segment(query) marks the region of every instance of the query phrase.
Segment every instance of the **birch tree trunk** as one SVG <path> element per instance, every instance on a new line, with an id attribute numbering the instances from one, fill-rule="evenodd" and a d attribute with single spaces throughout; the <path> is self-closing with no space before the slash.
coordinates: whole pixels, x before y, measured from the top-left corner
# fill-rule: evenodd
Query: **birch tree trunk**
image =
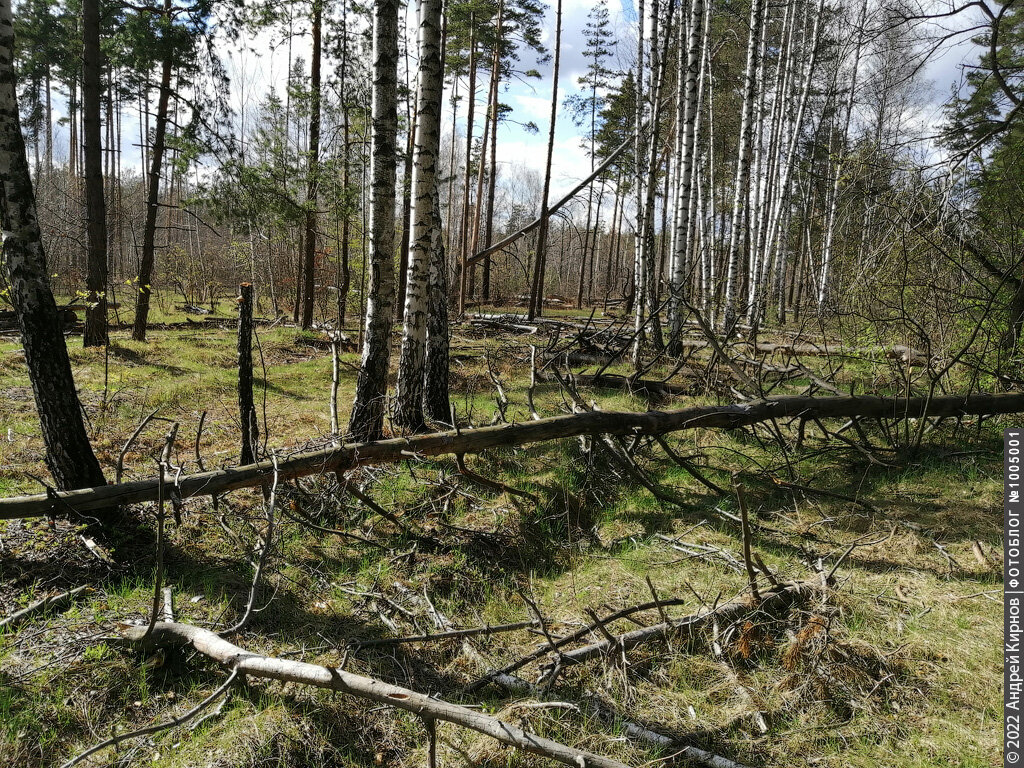
<path id="1" fill-rule="evenodd" d="M 375 439 L 382 435 L 390 356 L 390 341 L 395 299 L 394 264 L 396 168 L 397 118 L 398 0 L 377 0 L 374 5 L 371 163 L 372 173 L 370 196 L 370 275 L 366 307 L 364 342 L 349 430 L 356 440 Z"/>
<path id="2" fill-rule="evenodd" d="M 470 179 L 472 163 L 472 148 L 475 113 L 476 81 L 478 63 L 476 53 L 477 44 L 476 35 L 475 14 L 471 12 L 469 21 L 470 28 L 469 77 L 467 100 L 465 162 L 463 188 L 463 204 L 460 235 L 461 255 L 459 274 L 458 311 L 460 315 L 464 315 L 467 296 L 470 249 L 469 227 L 470 211 Z"/>
<path id="3" fill-rule="evenodd" d="M 45 460 L 58 489 L 65 490 L 105 484 L 103 474 L 87 437 L 63 333 L 63 326 L 51 289 L 18 109 L 14 61 L 14 34 L 10 0 L 0 0 L 0 193 L 3 259 L 10 286 L 10 297 L 17 316 L 46 451 Z"/>
<path id="4" fill-rule="evenodd" d="M 440 239 L 434 225 L 439 218 L 435 213 L 437 163 L 440 149 L 440 129 L 443 89 L 440 50 L 442 0 L 419 0 L 419 53 L 420 61 L 415 133 L 413 148 L 414 160 L 411 183 L 412 202 L 409 265 L 407 274 L 403 334 L 396 391 L 395 422 L 402 426 L 417 431 L 424 426 L 423 404 L 430 272 L 432 263 L 438 261 L 433 251 Z"/>
<path id="5" fill-rule="evenodd" d="M 740 308 L 736 306 L 737 283 L 740 255 L 743 250 L 746 230 L 753 122 L 753 114 L 756 98 L 756 78 L 761 30 L 764 14 L 765 0 L 753 0 L 751 5 L 746 67 L 745 72 L 740 134 L 737 160 L 726 272 L 726 285 L 724 301 L 723 329 L 728 330 L 740 316 Z"/>
<path id="6" fill-rule="evenodd" d="M 438 189 L 435 184 L 433 196 L 433 221 L 428 292 L 427 338 L 424 391 L 424 408 L 429 418 L 442 423 L 453 423 L 449 398 L 449 339 L 447 267 L 443 243 Z"/>
<path id="7" fill-rule="evenodd" d="M 774 259 L 778 265 L 776 272 L 781 274 L 786 272 L 786 258 L 783 247 L 777 240 L 781 227 L 784 205 L 787 205 L 795 156 L 802 130 L 803 122 L 818 54 L 820 32 L 825 6 L 824 0 L 819 0 L 816 11 L 809 43 L 805 42 L 806 64 L 803 71 L 800 96 L 795 116 L 792 121 L 789 131 L 789 139 L 778 182 L 778 193 L 772 211 L 765 238 L 766 246 L 765 258 L 772 258 L 772 254 L 778 252 Z M 782 316 L 784 303 L 780 300 L 779 313 Z M 780 296 L 784 296 L 784 291 L 780 289 Z"/>
<path id="8" fill-rule="evenodd" d="M 87 217 L 88 259 L 87 274 L 87 305 L 83 342 L 84 346 L 101 346 L 107 343 L 107 229 L 103 174 L 103 160 L 101 138 L 101 71 L 102 53 L 100 43 L 100 17 L 99 0 L 82 0 L 83 44 L 82 71 L 82 90 L 85 192 Z"/>
<path id="9" fill-rule="evenodd" d="M 845 107 L 841 137 L 842 144 L 839 149 L 839 158 L 836 164 L 826 226 L 825 241 L 823 247 L 820 281 L 818 286 L 817 303 L 819 311 L 823 308 L 828 292 L 828 285 L 832 261 L 832 252 L 839 193 L 847 148 L 849 141 L 849 133 L 863 42 L 862 38 L 867 9 L 867 0 L 863 0 L 856 29 L 857 41 L 855 45 L 849 87 Z"/>
<path id="10" fill-rule="evenodd" d="M 680 80 L 678 92 L 681 118 L 677 127 L 679 153 L 677 158 L 679 191 L 674 220 L 674 247 L 672 256 L 671 297 L 669 308 L 670 336 L 668 348 L 669 355 L 680 354 L 679 342 L 682 329 L 683 317 L 681 301 L 688 269 L 688 256 L 692 248 L 689 236 L 691 232 L 690 224 L 691 198 L 695 149 L 695 127 L 697 115 L 698 86 L 698 72 L 701 53 L 703 0 L 692 0 L 687 25 L 688 37 L 685 73 L 682 66 L 683 57 L 680 51 Z"/>

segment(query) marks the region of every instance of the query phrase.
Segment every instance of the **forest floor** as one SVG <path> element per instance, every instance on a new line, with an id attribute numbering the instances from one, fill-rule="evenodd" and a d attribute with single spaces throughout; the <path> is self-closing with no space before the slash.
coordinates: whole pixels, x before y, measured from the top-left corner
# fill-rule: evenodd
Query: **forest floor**
<path id="1" fill-rule="evenodd" d="M 1001 758 L 1001 422 L 939 424 L 915 450 L 887 449 L 894 434 L 865 427 L 873 451 L 827 437 L 811 422 L 797 445 L 795 427 L 768 424 L 735 431 L 691 430 L 668 440 L 726 494 L 709 490 L 653 444 L 632 446 L 644 475 L 670 494 L 658 499 L 588 438 L 497 450 L 467 460 L 472 470 L 535 498 L 484 485 L 446 458 L 358 470 L 354 476 L 373 500 L 419 532 L 419 540 L 339 490 L 335 477 L 310 478 L 278 488 L 279 525 L 255 616 L 234 642 L 252 651 L 338 666 L 460 703 L 477 705 L 534 732 L 636 765 L 687 764 L 679 752 L 689 743 L 748 766 L 996 766 Z M 225 673 L 196 654 L 150 658 L 105 639 L 147 619 L 153 601 L 155 504 L 134 507 L 135 523 L 104 541 L 113 562 L 103 562 L 83 545 L 72 522 L 36 520 L 0 523 L 0 618 L 39 598 L 86 584 L 92 589 L 64 610 L 42 614 L 0 636 L 0 765 L 55 766 L 105 737 L 181 715 L 223 683 Z M 426 738 L 418 717 L 343 695 L 250 678 L 212 716 L 98 753 L 86 765 L 251 766 L 406 766 L 426 764 Z M 173 462 L 195 472 L 197 426 L 207 412 L 198 447 L 207 468 L 237 463 L 236 359 L 233 321 L 224 314 L 223 325 L 155 328 L 148 344 L 117 330 L 107 351 L 68 340 L 91 436 L 109 479 L 127 437 L 150 411 L 180 424 Z M 658 641 L 619 655 L 566 668 L 548 692 L 511 693 L 494 686 L 464 692 L 477 677 L 548 643 L 536 631 L 352 648 L 353 642 L 531 620 L 534 601 L 550 633 L 560 637 L 592 622 L 588 617 L 652 600 L 685 599 L 664 611 L 676 618 L 741 594 L 747 586 L 730 475 L 738 470 L 754 522 L 753 548 L 779 580 L 815 579 L 819 558 L 827 571 L 856 542 L 836 571 L 834 584 L 776 615 L 754 613 L 737 627 L 720 629 L 720 653 L 710 632 L 688 642 Z M 231 626 L 244 611 L 264 523 L 263 496 L 250 490 L 185 501 L 180 522 L 168 525 L 167 581 L 173 589 L 176 620 L 212 628 Z M 324 336 L 279 326 L 259 329 L 256 391 L 262 437 L 280 454 L 328 442 L 331 353 Z M 498 406 L 488 367 L 503 383 L 509 420 L 528 421 L 530 345 L 547 343 L 543 334 L 460 323 L 453 327 L 451 395 L 461 425 L 491 423 Z M 38 492 L 46 473 L 32 395 L 17 337 L 0 337 L 0 496 Z M 473 732 L 442 724 L 439 729 L 439 765 L 539 766 L 544 759 L 508 750 Z M 642 410 L 735 400 L 726 384 L 652 402 L 624 391 L 580 387 L 580 396 L 604 409 Z M 125 479 L 153 476 L 169 423 L 154 420 L 126 456 Z M 902 389 L 894 362 L 850 362 L 836 385 Z M 544 416 L 565 412 L 572 403 L 557 382 L 534 387 L 534 406 Z M 342 356 L 341 419 L 346 423 L 358 358 L 354 342 Z M 661 749 L 628 735 L 630 719 L 677 741 Z M 653 609 L 607 625 L 613 634 L 661 620 Z M 618 716 L 605 721 L 575 704 L 595 696 Z M 798 393 L 809 380 L 786 380 L 772 394 Z M 668 377 L 674 365 L 653 365 L 646 378 Z M 534 662 L 517 672 L 532 683 L 539 675 Z"/>

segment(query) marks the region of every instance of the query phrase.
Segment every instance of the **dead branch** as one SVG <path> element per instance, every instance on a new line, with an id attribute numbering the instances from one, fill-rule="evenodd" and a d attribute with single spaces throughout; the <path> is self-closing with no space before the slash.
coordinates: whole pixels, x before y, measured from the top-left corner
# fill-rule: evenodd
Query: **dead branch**
<path id="1" fill-rule="evenodd" d="M 348 646 L 354 650 L 385 645 L 394 645 L 418 642 L 430 642 L 447 639 L 483 635 L 488 636 L 494 634 L 508 632 L 540 626 L 540 621 L 535 619 L 527 621 L 517 622 L 508 624 L 447 631 L 433 634 L 426 634 L 392 638 L 382 638 L 370 640 L 352 642 Z"/>
<path id="2" fill-rule="evenodd" d="M 238 669 L 233 669 L 223 684 L 208 697 L 195 707 L 182 715 L 165 722 L 140 729 L 128 733 L 116 735 L 97 744 L 64 763 L 60 768 L 70 768 L 93 754 L 110 746 L 114 746 L 126 740 L 152 734 L 164 730 L 178 726 L 192 718 L 215 701 L 229 689 L 239 675 Z M 163 626 L 182 626 L 184 625 L 167 624 Z"/>
<path id="3" fill-rule="evenodd" d="M 628 768 L 619 761 L 578 749 L 526 732 L 512 724 L 483 713 L 375 679 L 335 668 L 252 653 L 223 639 L 211 631 L 190 625 L 177 623 L 157 623 L 149 642 L 159 647 L 179 647 L 188 646 L 228 667 L 237 674 L 296 683 L 345 693 L 380 704 L 405 710 L 427 719 L 450 722 L 489 736 L 503 743 L 531 753 L 545 756 L 575 768 L 584 765 L 594 768 Z M 132 628 L 124 636 L 131 642 L 141 642 L 143 635 L 141 629 Z"/>
<path id="4" fill-rule="evenodd" d="M 757 609 L 769 612 L 779 611 L 818 588 L 818 584 L 805 581 L 786 583 L 761 593 L 759 603 L 753 604 L 748 594 L 709 609 L 703 609 L 687 617 L 631 631 L 614 637 L 615 645 L 623 651 L 627 651 L 656 638 L 673 636 L 688 639 L 695 637 L 698 632 L 716 620 L 728 625 Z M 561 664 L 577 664 L 606 654 L 614 649 L 610 641 L 605 640 L 560 653 Z"/>
<path id="5" fill-rule="evenodd" d="M 424 457 L 459 453 L 471 454 L 493 449 L 591 434 L 624 435 L 656 435 L 689 429 L 710 428 L 733 429 L 776 418 L 849 418 L 854 416 L 899 419 L 946 416 L 987 415 L 1024 412 L 1024 392 L 937 397 L 885 398 L 870 396 L 823 397 L 788 396 L 722 406 L 699 406 L 671 411 L 626 412 L 592 411 L 551 417 L 523 423 L 505 424 L 475 429 L 433 433 L 362 443 L 331 446 L 321 450 L 295 454 L 278 462 L 281 479 L 346 470 L 365 465 L 401 462 L 413 455 Z M 157 499 L 158 481 L 151 479 L 113 485 L 0 500 L 0 520 L 57 514 L 69 507 L 81 512 Z M 274 475 L 274 463 L 266 460 L 242 466 L 182 476 L 178 484 L 181 499 L 265 484 Z"/>
<path id="6" fill-rule="evenodd" d="M 170 459 L 178 429 L 178 423 L 174 422 L 169 431 L 159 460 L 157 526 L 157 565 L 151 614 L 147 632 L 151 630 L 158 619 L 162 589 L 162 584 L 165 566 L 164 557 L 165 490 L 166 474 L 170 466 Z"/>
<path id="7" fill-rule="evenodd" d="M 149 422 L 154 419 L 159 411 L 158 408 L 143 418 L 136 429 L 123 446 L 118 456 L 115 471 L 115 482 L 120 483 L 123 476 L 123 470 L 124 460 L 131 447 L 139 437 Z"/>
<path id="8" fill-rule="evenodd" d="M 533 652 L 493 672 L 471 683 L 466 689 L 467 693 L 471 693 L 483 687 L 490 682 L 497 680 L 497 676 L 510 674 L 522 668 L 531 662 L 544 657 L 552 649 L 550 645 L 545 644 Z M 616 611 L 600 619 L 606 624 L 632 615 L 641 612 L 658 608 L 660 612 L 666 607 L 683 605 L 686 601 L 678 597 L 653 601 L 629 607 Z M 596 630 L 596 626 L 588 625 L 554 642 L 553 646 L 557 649 L 586 637 Z"/>
<path id="9" fill-rule="evenodd" d="M 238 622 L 221 634 L 231 634 L 239 631 L 247 625 L 252 615 L 262 576 L 272 548 L 275 529 L 275 514 L 276 492 L 279 478 L 276 455 L 272 453 L 271 456 L 274 467 L 273 480 L 267 497 L 265 501 L 267 524 L 258 562 L 255 568 L 254 575 L 244 613 Z"/>
<path id="10" fill-rule="evenodd" d="M 748 510 L 743 486 L 739 481 L 739 473 L 733 472 L 732 479 L 740 512 L 742 539 L 742 548 L 744 563 L 749 581 L 749 588 L 755 604 L 760 602 L 757 583 L 756 575 L 751 554 L 751 533 Z"/>
<path id="11" fill-rule="evenodd" d="M 60 608 L 70 603 L 79 595 L 90 588 L 87 584 L 62 593 L 44 598 L 36 601 L 0 621 L 0 629 L 12 629 L 35 614 L 53 608 Z"/>
<path id="12" fill-rule="evenodd" d="M 526 498 L 536 503 L 540 503 L 538 497 L 533 493 L 513 487 L 504 483 L 490 479 L 468 468 L 465 462 L 465 458 L 463 454 L 456 454 L 457 465 L 461 474 L 472 481 L 482 486 L 499 492 L 504 492 Z"/>
<path id="13" fill-rule="evenodd" d="M 667 736 L 621 714 L 592 692 L 584 692 L 573 704 L 577 709 L 595 718 L 605 726 L 619 730 L 630 738 L 660 749 L 677 748 L 683 756 L 695 763 L 714 768 L 745 768 L 741 764 L 695 746 L 682 744 L 678 739 Z M 530 695 L 541 700 L 546 696 L 542 689 L 515 675 L 490 670 L 483 678 L 508 691 L 519 694 Z M 466 642 L 463 647 L 467 654 L 479 664 L 486 667 L 486 663 L 475 649 Z"/>

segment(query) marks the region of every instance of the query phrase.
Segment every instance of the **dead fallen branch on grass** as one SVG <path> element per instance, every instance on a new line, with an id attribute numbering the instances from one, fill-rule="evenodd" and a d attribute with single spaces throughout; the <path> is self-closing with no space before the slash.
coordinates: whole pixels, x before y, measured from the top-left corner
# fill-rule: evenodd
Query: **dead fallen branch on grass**
<path id="1" fill-rule="evenodd" d="M 489 736 L 503 743 L 534 754 L 542 755 L 574 767 L 583 765 L 593 768 L 628 768 L 624 763 L 529 733 L 512 724 L 483 713 L 379 680 L 335 668 L 252 653 L 223 639 L 213 632 L 187 624 L 159 622 L 154 628 L 148 639 L 154 646 L 163 648 L 191 646 L 196 651 L 228 667 L 234 673 L 253 677 L 291 682 L 345 693 L 380 704 L 406 710 L 427 720 L 450 722 Z M 145 628 L 131 628 L 124 636 L 131 642 L 141 642 Z"/>
<path id="2" fill-rule="evenodd" d="M 657 638 L 668 637 L 691 639 L 700 631 L 716 621 L 725 627 L 753 611 L 772 613 L 786 609 L 797 600 L 810 594 L 819 588 L 818 584 L 806 581 L 798 581 L 783 584 L 761 592 L 759 602 L 754 603 L 748 594 L 711 608 L 705 608 L 689 616 L 638 629 L 565 652 L 561 652 L 557 659 L 544 666 L 547 669 L 581 663 L 590 659 L 603 656 L 614 650 L 624 652 Z"/>
<path id="3" fill-rule="evenodd" d="M 345 471 L 359 466 L 400 462 L 413 457 L 479 453 L 491 449 L 587 435 L 656 435 L 697 428 L 732 429 L 774 419 L 801 417 L 814 419 L 855 417 L 898 419 L 946 416 L 987 415 L 1024 412 L 1024 392 L 940 397 L 885 398 L 870 396 L 824 397 L 789 396 L 722 406 L 700 406 L 671 411 L 626 412 L 593 411 L 475 429 L 423 434 L 363 443 L 336 445 L 317 451 L 295 454 L 277 462 L 281 480 L 316 474 Z M 0 499 L 0 520 L 56 514 L 71 509 L 81 512 L 157 500 L 159 481 L 151 479 L 101 487 Z M 276 470 L 271 460 L 179 477 L 177 485 L 181 498 L 219 494 L 230 490 L 266 484 Z"/>
<path id="4" fill-rule="evenodd" d="M 630 739 L 643 742 L 652 747 L 663 750 L 676 749 L 691 762 L 713 768 L 745 768 L 741 764 L 696 746 L 684 744 L 681 740 L 666 735 L 627 717 L 607 704 L 602 698 L 585 690 L 582 695 L 571 697 L 570 705 L 576 710 L 595 718 L 607 728 L 618 730 Z M 484 678 L 496 686 L 516 694 L 534 696 L 544 705 L 547 694 L 544 690 L 515 675 L 490 670 Z M 463 647 L 468 656 L 482 666 L 486 664 L 481 655 L 466 642 Z"/>
<path id="5" fill-rule="evenodd" d="M 515 661 L 476 680 L 466 688 L 466 693 L 471 693 L 483 687 L 490 682 L 503 675 L 511 674 L 533 661 L 544 657 L 551 649 L 552 645 L 546 644 L 541 646 L 535 651 Z M 680 598 L 670 598 L 628 607 L 612 613 L 600 619 L 601 624 L 605 624 L 640 612 L 685 604 L 685 600 Z M 588 636 L 596 629 L 595 625 L 588 625 L 558 640 L 554 641 L 553 646 L 557 649 Z"/>
<path id="6" fill-rule="evenodd" d="M 694 385 L 686 386 L 658 380 L 636 378 L 636 377 L 605 373 L 600 375 L 582 374 L 573 374 L 573 378 L 577 386 L 621 390 L 637 396 L 650 398 L 693 395 L 698 387 Z M 558 380 L 556 376 L 542 371 L 537 371 L 537 380 L 543 382 L 554 382 Z"/>
<path id="7" fill-rule="evenodd" d="M 60 608 L 70 603 L 80 594 L 90 588 L 86 584 L 69 591 L 38 600 L 5 618 L 0 621 L 0 629 L 11 629 L 37 613 L 53 608 Z"/>
<path id="8" fill-rule="evenodd" d="M 349 647 L 354 650 L 377 646 L 392 645 L 420 642 L 430 642 L 454 638 L 462 638 L 481 635 L 488 636 L 494 634 L 532 628 L 540 626 L 540 621 L 536 619 L 501 625 L 486 626 L 466 629 L 455 629 L 436 633 L 390 638 L 382 638 L 350 642 Z"/>

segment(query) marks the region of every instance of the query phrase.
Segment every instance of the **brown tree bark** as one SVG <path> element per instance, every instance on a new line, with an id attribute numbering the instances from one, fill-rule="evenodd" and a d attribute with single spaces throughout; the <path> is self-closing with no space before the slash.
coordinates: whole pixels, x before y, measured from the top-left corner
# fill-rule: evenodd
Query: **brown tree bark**
<path id="1" fill-rule="evenodd" d="M 165 40 L 165 49 L 162 63 L 153 147 L 151 153 L 151 166 L 148 182 L 147 204 L 143 235 L 143 245 L 138 278 L 136 308 L 133 329 L 133 340 L 145 342 L 152 289 L 152 276 L 155 258 L 155 238 L 159 201 L 159 194 L 167 124 L 173 62 L 172 51 Z M 163 14 L 169 18 L 171 10 L 171 0 L 165 0 Z"/>
<path id="2" fill-rule="evenodd" d="M 323 5 L 322 0 L 313 0 L 311 73 L 310 84 L 310 109 L 307 194 L 306 199 L 303 279 L 304 277 L 301 325 L 303 329 L 311 329 L 313 322 L 316 272 L 315 263 L 317 236 L 317 216 L 319 181 L 319 163 L 321 120 L 321 99 L 322 17 Z"/>
<path id="3" fill-rule="evenodd" d="M 531 320 L 543 314 L 544 288 L 544 275 L 546 264 L 546 252 L 549 217 L 548 202 L 550 190 L 551 170 L 556 127 L 558 83 L 561 47 L 562 1 L 558 0 L 556 11 L 556 26 L 554 52 L 552 94 L 548 141 L 536 256 L 534 263 L 533 285 L 527 318 Z"/>
<path id="4" fill-rule="evenodd" d="M 244 283 L 239 286 L 239 314 L 237 350 L 238 354 L 238 397 L 241 428 L 241 444 L 240 461 L 241 465 L 250 464 L 255 460 L 259 434 L 257 416 L 253 394 L 253 372 L 252 349 L 253 315 L 253 286 L 249 283 Z"/>
<path id="5" fill-rule="evenodd" d="M 82 0 L 83 57 L 82 62 L 82 105 L 83 117 L 85 190 L 87 218 L 88 257 L 87 280 L 87 304 L 83 342 L 84 346 L 102 346 L 108 342 L 107 317 L 107 228 L 103 173 L 103 161 L 101 137 L 101 87 L 102 53 L 100 45 L 100 23 L 99 0 Z"/>
<path id="6" fill-rule="evenodd" d="M 281 480 L 321 473 L 343 471 L 360 466 L 401 462 L 413 455 L 423 457 L 456 454 L 475 454 L 487 450 L 587 435 L 657 435 L 692 429 L 732 429 L 774 419 L 797 418 L 846 418 L 857 417 L 895 419 L 1024 413 L 1024 393 L 932 397 L 888 398 L 869 396 L 818 397 L 790 396 L 722 406 L 699 406 L 671 411 L 626 412 L 592 411 L 511 424 L 342 445 L 308 453 L 296 454 L 274 463 L 267 462 L 179 477 L 178 487 L 182 498 L 214 494 L 267 483 L 277 471 Z M 61 512 L 66 502 L 82 512 L 113 504 L 125 504 L 156 500 L 159 482 L 151 479 L 102 488 L 62 493 L 55 499 L 44 494 L 0 500 L 0 520 Z"/>
<path id="7" fill-rule="evenodd" d="M 18 108 L 14 65 L 14 37 L 10 0 L 0 0 L 0 193 L 0 223 L 2 227 L 2 253 L 10 287 L 10 298 L 16 312 L 46 451 L 45 460 L 59 490 L 105 485 L 105 480 L 86 433 L 63 333 L 63 324 L 51 290 Z M 97 510 L 108 509 L 102 504 Z"/>

